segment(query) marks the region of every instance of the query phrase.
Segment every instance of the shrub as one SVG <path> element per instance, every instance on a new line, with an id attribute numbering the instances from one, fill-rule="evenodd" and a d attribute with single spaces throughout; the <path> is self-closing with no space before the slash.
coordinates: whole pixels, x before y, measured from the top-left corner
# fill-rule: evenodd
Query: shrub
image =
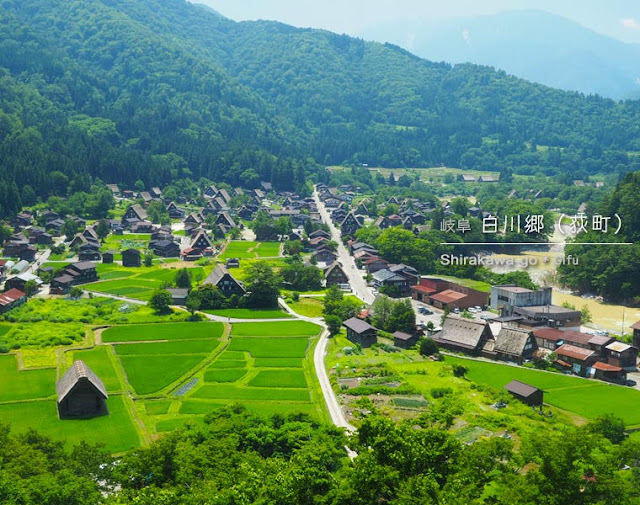
<path id="1" fill-rule="evenodd" d="M 449 395 L 453 393 L 453 389 L 449 387 L 437 387 L 432 389 L 431 388 L 430 393 L 433 398 L 440 398 Z"/>
<path id="2" fill-rule="evenodd" d="M 468 371 L 468 368 L 464 366 L 457 364 L 453 366 L 453 375 L 456 377 L 464 377 Z"/>
<path id="3" fill-rule="evenodd" d="M 426 356 L 431 356 L 438 353 L 438 347 L 435 341 L 431 337 L 427 337 L 420 340 L 420 346 L 419 351 L 421 355 Z"/>

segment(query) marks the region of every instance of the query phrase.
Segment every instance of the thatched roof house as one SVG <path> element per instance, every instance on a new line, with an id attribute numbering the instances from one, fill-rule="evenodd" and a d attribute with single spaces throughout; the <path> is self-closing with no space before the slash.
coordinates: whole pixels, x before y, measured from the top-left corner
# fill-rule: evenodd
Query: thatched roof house
<path id="1" fill-rule="evenodd" d="M 58 382 L 56 386 L 58 409 L 60 418 L 79 417 L 90 417 L 107 414 L 106 402 L 108 395 L 102 380 L 81 360 L 77 360 Z"/>

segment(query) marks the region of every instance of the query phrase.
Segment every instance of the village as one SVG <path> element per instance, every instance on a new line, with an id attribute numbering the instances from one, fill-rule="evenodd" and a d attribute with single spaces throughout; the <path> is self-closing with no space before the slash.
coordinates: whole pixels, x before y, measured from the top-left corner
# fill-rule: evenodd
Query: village
<path id="1" fill-rule="evenodd" d="M 514 284 L 495 285 L 443 275 L 425 275 L 415 266 L 390 260 L 374 246 L 358 238 L 360 229 L 406 230 L 413 236 L 432 228 L 433 203 L 393 197 L 379 208 L 350 184 L 332 188 L 320 182 L 309 197 L 277 191 L 266 181 L 257 189 L 204 187 L 198 201 L 164 199 L 160 187 L 138 192 L 108 184 L 121 217 L 89 221 L 73 216 L 62 216 L 51 210 L 22 211 L 12 223 L 14 234 L 5 242 L 2 269 L 4 292 L 0 297 L 0 313 L 11 322 L 11 312 L 30 300 L 111 300 L 122 304 L 118 310 L 154 305 L 159 292 L 166 293 L 165 304 L 173 322 L 195 316 L 218 326 L 214 333 L 223 344 L 204 343 L 205 334 L 191 341 L 188 334 L 171 336 L 169 320 L 164 320 L 157 337 L 144 336 L 148 329 L 129 325 L 126 337 L 113 337 L 106 355 L 80 361 L 83 352 L 102 351 L 106 335 L 118 328 L 88 329 L 82 352 L 72 350 L 54 373 L 59 419 L 108 416 L 107 399 L 128 389 L 145 403 L 164 402 L 161 409 L 148 408 L 152 434 L 172 428 L 229 400 L 254 401 L 265 392 L 257 388 L 248 397 L 242 387 L 262 384 L 254 379 L 273 374 L 263 385 L 276 389 L 279 395 L 253 403 L 257 410 L 278 411 L 274 403 L 288 398 L 288 409 L 306 409 L 331 418 L 334 423 L 352 429 L 358 414 L 373 409 L 354 405 L 354 398 L 366 397 L 378 403 L 376 388 L 359 391 L 362 381 L 384 384 L 385 365 L 401 357 L 412 364 L 431 357 L 421 351 L 427 339 L 444 355 L 487 363 L 506 363 L 525 372 L 539 368 L 563 384 L 566 376 L 571 375 L 621 387 L 636 386 L 640 323 L 634 324 L 632 340 L 626 342 L 583 325 L 581 310 L 552 304 L 552 287 L 530 289 Z M 262 320 L 265 328 L 249 330 L 245 339 L 279 335 L 297 323 L 312 325 L 288 335 L 300 340 L 301 349 L 292 355 L 279 347 L 255 353 L 248 348 L 234 350 L 229 333 Z M 265 306 L 251 294 L 249 272 L 259 263 L 276 272 L 290 272 L 279 280 L 279 299 L 275 305 Z M 517 379 L 522 375 L 516 371 L 497 385 L 528 405 L 546 406 L 542 388 Z M 411 316 L 393 332 L 376 327 L 384 300 L 409 302 Z M 354 310 L 332 328 L 323 299 L 334 289 L 353 301 Z M 168 346 L 161 366 L 140 373 L 124 352 L 128 345 L 140 347 L 133 354 L 138 358 L 155 358 L 152 346 Z M 342 373 L 340 357 L 358 361 L 359 354 L 381 366 L 380 377 L 354 370 L 349 378 Z M 381 391 L 394 395 L 406 393 L 405 401 L 421 406 L 425 398 L 401 379 Z M 186 363 L 167 379 L 157 379 L 172 357 Z M 96 370 L 104 370 L 107 355 L 112 365 L 122 367 L 122 373 L 109 369 L 105 383 Z M 182 339 L 196 350 L 192 361 L 177 347 Z M 298 369 L 314 350 L 315 372 Z M 31 347 L 28 339 L 14 351 L 21 361 Z M 194 395 L 187 404 L 181 399 L 172 407 L 176 392 Z M 448 201 L 437 211 L 453 215 Z M 177 280 L 180 271 L 185 271 L 186 283 Z M 470 214 L 482 215 L 480 208 L 469 208 Z M 397 212 L 380 214 L 388 205 Z M 163 223 L 155 222 L 159 208 Z"/>

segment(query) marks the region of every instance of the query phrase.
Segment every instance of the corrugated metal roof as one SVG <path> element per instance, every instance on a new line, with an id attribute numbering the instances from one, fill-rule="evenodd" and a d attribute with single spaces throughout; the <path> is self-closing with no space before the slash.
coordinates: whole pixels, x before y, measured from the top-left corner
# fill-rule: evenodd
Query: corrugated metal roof
<path id="1" fill-rule="evenodd" d="M 593 356 L 595 351 L 578 347 L 568 344 L 564 344 L 556 350 L 557 356 L 565 356 L 583 361 Z"/>

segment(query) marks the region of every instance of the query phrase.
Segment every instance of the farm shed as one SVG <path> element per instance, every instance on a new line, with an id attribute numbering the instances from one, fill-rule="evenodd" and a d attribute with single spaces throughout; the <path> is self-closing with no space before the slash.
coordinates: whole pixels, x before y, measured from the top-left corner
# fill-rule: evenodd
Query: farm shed
<path id="1" fill-rule="evenodd" d="M 534 406 L 542 405 L 543 401 L 543 392 L 542 390 L 517 380 L 513 380 L 504 387 L 514 397 L 526 404 Z"/>
<path id="2" fill-rule="evenodd" d="M 91 417 L 108 414 L 106 403 L 108 396 L 102 380 L 81 360 L 76 360 L 71 367 L 56 385 L 59 419 L 83 417 Z"/>

